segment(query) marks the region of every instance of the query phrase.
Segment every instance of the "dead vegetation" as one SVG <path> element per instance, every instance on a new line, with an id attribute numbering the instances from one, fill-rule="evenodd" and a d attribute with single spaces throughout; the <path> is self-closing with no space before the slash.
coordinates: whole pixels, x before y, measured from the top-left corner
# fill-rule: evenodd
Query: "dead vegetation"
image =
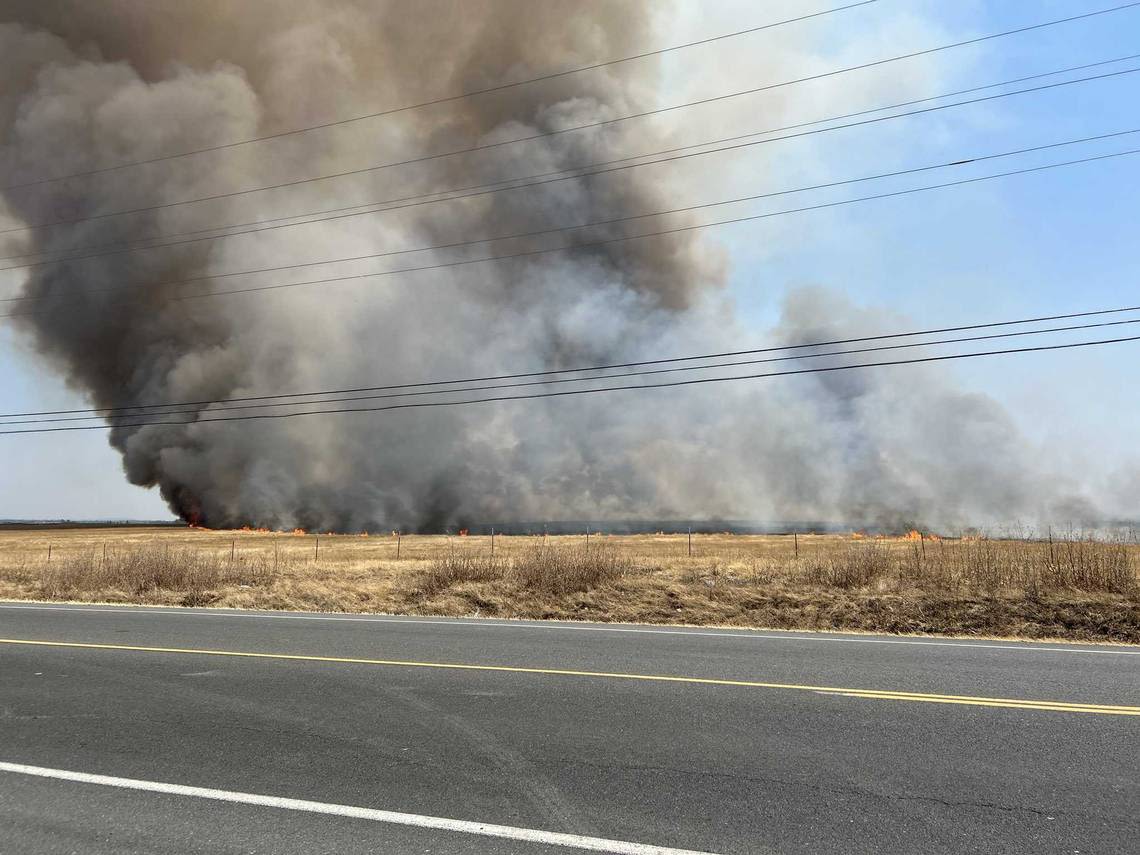
<path id="1" fill-rule="evenodd" d="M 633 569 L 635 563 L 628 556 L 620 555 L 612 547 L 602 546 L 591 550 L 564 546 L 531 546 L 509 557 L 462 553 L 453 553 L 430 561 L 421 573 L 417 590 L 422 596 L 431 597 L 459 584 L 503 581 L 518 590 L 557 597 L 576 592 L 583 592 L 614 582 Z"/>
<path id="2" fill-rule="evenodd" d="M 904 549 L 891 549 L 880 540 L 854 542 L 848 549 L 807 560 L 805 580 L 816 586 L 852 589 L 879 586 L 897 590 L 912 589 L 950 594 L 979 592 L 992 597 L 1002 593 L 1017 593 L 1034 598 L 1048 593 L 1069 593 L 1135 595 L 1138 582 L 1133 550 L 1122 540 L 1077 539 L 1046 543 L 1023 540 L 1000 540 L 978 539 L 962 541 L 909 541 Z"/>
<path id="3" fill-rule="evenodd" d="M 229 586 L 244 588 L 271 586 L 277 575 L 271 561 L 264 556 L 243 557 L 241 561 L 228 562 L 210 554 L 186 548 L 175 548 L 159 545 L 123 552 L 116 551 L 106 554 L 92 552 L 63 558 L 42 568 L 39 575 L 38 591 L 45 599 L 77 599 L 94 591 L 107 592 L 113 598 L 151 598 L 163 592 L 181 594 L 182 605 L 199 605 L 210 601 L 209 592 Z"/>
<path id="4" fill-rule="evenodd" d="M 534 593 L 557 597 L 613 584 L 632 572 L 635 566 L 633 559 L 610 546 L 602 546 L 591 549 L 569 546 L 537 546 L 524 550 L 512 563 L 512 579 L 519 588 Z"/>
<path id="5" fill-rule="evenodd" d="M 322 536 L 127 528 L 0 532 L 0 597 L 245 607 L 592 620 L 1060 638 L 1140 642 L 1140 546 L 1127 536 L 1078 536 L 1043 539 L 860 538 L 840 535 L 772 536 L 699 535 L 693 538 L 691 555 L 685 535 L 583 537 L 497 537 L 492 552 L 489 537 L 394 537 Z"/>
<path id="6" fill-rule="evenodd" d="M 473 555 L 460 553 L 447 555 L 430 562 L 420 575 L 417 587 L 418 593 L 429 598 L 456 585 L 464 583 L 492 582 L 503 578 L 506 569 L 504 560 L 484 555 Z"/>

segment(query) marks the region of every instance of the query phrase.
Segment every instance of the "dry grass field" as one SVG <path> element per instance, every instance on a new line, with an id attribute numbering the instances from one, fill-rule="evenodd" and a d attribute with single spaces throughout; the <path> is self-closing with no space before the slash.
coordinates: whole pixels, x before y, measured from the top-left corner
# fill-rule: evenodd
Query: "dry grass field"
<path id="1" fill-rule="evenodd" d="M 320 535 L 157 527 L 0 529 L 0 598 L 116 602 L 200 606 L 509 617 L 1024 637 L 1140 642 L 1140 545 L 1128 541 L 1065 537 L 1052 542 L 1021 539 L 862 538 L 856 535 L 693 535 L 691 556 L 686 535 L 605 535 L 579 536 L 505 536 L 490 537 Z"/>

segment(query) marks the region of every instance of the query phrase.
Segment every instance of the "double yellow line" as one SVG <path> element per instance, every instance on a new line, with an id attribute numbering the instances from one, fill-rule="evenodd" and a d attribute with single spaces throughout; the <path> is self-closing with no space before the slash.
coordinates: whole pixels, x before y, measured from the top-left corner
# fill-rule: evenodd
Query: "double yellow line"
<path id="1" fill-rule="evenodd" d="M 1140 716 L 1140 707 L 1134 706 L 1091 704 L 1054 701 L 931 694 L 881 690 L 844 689 L 819 690 L 824 694 L 857 698 L 895 700 L 1019 709 L 1132 716 Z"/>
<path id="2" fill-rule="evenodd" d="M 226 657 L 256 659 L 489 672 L 643 681 L 799 691 L 825 695 L 874 700 L 888 700 L 1071 713 L 1084 713 L 1125 716 L 1140 716 L 1140 706 L 1110 705 L 1041 700 L 951 695 L 713 678 L 531 667 L 326 656 L 191 648 L 160 647 L 20 639 L 0 639 L 0 644 L 26 646 Z"/>

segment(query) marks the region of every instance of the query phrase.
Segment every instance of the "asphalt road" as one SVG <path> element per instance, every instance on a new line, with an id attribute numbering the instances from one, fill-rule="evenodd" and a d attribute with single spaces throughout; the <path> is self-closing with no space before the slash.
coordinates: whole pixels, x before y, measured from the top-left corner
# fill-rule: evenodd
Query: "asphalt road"
<path id="1" fill-rule="evenodd" d="M 0 853 L 564 853 L 585 850 L 647 855 L 679 849 L 719 853 L 1135 853 L 1140 831 L 1140 648 L 672 629 L 574 624 L 0 604 Z"/>

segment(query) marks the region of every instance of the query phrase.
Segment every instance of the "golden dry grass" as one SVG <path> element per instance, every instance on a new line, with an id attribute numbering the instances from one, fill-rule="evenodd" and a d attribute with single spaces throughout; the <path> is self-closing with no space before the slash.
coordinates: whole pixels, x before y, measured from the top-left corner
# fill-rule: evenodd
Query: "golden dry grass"
<path id="1" fill-rule="evenodd" d="M 685 535 L 591 536 L 588 550 L 583 536 L 497 536 L 492 557 L 489 537 L 409 536 L 292 535 L 265 532 L 127 527 L 0 530 L 0 597 L 260 608 L 563 619 L 1060 638 L 1140 642 L 1140 546 L 1120 541 L 1067 538 L 1058 541 L 858 539 L 840 535 L 810 535 L 792 536 L 694 535 L 691 557 Z"/>

